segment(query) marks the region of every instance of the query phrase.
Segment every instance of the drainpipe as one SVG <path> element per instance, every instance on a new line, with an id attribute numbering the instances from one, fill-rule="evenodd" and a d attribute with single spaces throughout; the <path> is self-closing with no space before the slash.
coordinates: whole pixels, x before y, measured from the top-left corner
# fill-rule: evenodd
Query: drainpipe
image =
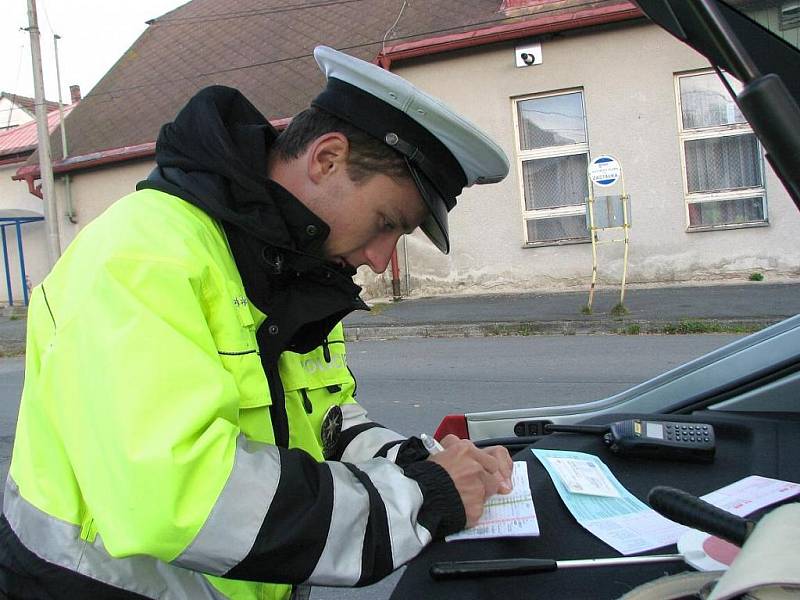
<path id="1" fill-rule="evenodd" d="M 29 193 L 38 197 L 41 199 L 44 199 L 44 194 L 43 196 L 41 185 L 37 186 L 35 184 L 35 175 L 32 173 L 26 174 L 24 178 L 28 186 Z"/>
<path id="2" fill-rule="evenodd" d="M 396 246 L 393 250 L 391 257 L 392 284 L 393 300 L 396 302 L 402 299 L 401 295 L 399 269 Z"/>

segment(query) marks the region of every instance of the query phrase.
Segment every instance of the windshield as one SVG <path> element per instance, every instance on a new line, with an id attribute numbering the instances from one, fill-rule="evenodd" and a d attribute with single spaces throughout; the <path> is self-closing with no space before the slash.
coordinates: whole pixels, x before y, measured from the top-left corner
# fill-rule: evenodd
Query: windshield
<path id="1" fill-rule="evenodd" d="M 734 0 L 727 3 L 731 6 L 738 9 L 756 22 L 796 48 L 800 48 L 800 0 Z"/>
<path id="2" fill-rule="evenodd" d="M 800 75 L 800 0 L 732 0 L 726 3 L 719 0 L 634 0 L 651 20 L 707 58 L 732 95 L 736 97 L 736 104 L 764 148 L 766 159 L 779 177 L 798 208 L 800 208 Z M 744 85 L 737 90 L 723 73 L 731 74 Z"/>

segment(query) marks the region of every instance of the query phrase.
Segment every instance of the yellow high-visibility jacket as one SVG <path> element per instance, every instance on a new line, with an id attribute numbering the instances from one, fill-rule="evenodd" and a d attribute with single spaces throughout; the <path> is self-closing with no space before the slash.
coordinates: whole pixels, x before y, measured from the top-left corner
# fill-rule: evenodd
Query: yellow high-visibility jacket
<path id="1" fill-rule="evenodd" d="M 293 584 L 358 585 L 376 581 L 414 556 L 437 534 L 439 513 L 428 505 L 459 500 L 451 481 L 429 460 L 403 467 L 392 462 L 404 438 L 369 421 L 353 397 L 355 383 L 348 369 L 341 324 L 332 331 L 325 346 L 303 355 L 284 351 L 278 363 L 290 430 L 289 448 L 275 447 L 270 417 L 270 394 L 254 334 L 265 317 L 248 299 L 221 227 L 198 207 L 159 191 L 143 190 L 121 199 L 81 232 L 30 299 L 25 383 L 11 467 L 5 494 L 4 516 L 19 541 L 43 560 L 107 585 L 149 598 L 277 599 L 289 597 Z M 336 426 L 334 406 L 341 408 L 342 435 L 334 460 L 323 460 L 322 425 Z"/>

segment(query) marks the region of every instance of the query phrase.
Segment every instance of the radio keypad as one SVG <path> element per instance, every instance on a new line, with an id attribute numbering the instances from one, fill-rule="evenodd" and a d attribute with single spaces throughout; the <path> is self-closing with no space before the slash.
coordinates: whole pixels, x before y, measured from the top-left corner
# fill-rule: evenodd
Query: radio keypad
<path id="1" fill-rule="evenodd" d="M 710 433 L 708 425 L 678 424 L 665 424 L 665 440 L 670 441 L 696 443 L 707 443 L 711 442 Z"/>

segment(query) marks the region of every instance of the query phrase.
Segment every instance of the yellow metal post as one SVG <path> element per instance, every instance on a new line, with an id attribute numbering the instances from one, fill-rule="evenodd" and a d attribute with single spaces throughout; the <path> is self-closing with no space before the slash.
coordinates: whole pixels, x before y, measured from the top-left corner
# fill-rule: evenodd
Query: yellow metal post
<path id="1" fill-rule="evenodd" d="M 629 248 L 629 233 L 630 225 L 627 207 L 628 197 L 625 192 L 624 179 L 622 177 L 622 196 L 621 196 L 623 215 L 624 250 L 623 257 L 623 269 L 621 285 L 620 304 L 624 304 L 625 289 L 627 272 Z"/>
<path id="2" fill-rule="evenodd" d="M 589 182 L 589 195 L 588 199 L 589 219 L 590 220 L 589 227 L 592 249 L 592 273 L 589 296 L 587 307 L 591 312 L 597 276 L 597 251 L 596 246 L 597 238 L 594 225 L 594 199 L 591 180 Z"/>
<path id="3" fill-rule="evenodd" d="M 599 265 L 597 246 L 601 244 L 622 242 L 624 247 L 623 254 L 623 265 L 620 296 L 620 306 L 622 307 L 624 300 L 628 264 L 630 240 L 630 215 L 628 209 L 629 197 L 626 192 L 623 173 L 620 165 L 619 170 L 619 183 L 621 187 L 621 193 L 619 197 L 622 204 L 622 225 L 610 225 L 604 222 L 605 227 L 598 227 L 595 206 L 594 181 L 587 171 L 587 176 L 589 195 L 587 199 L 587 205 L 589 217 L 588 225 L 592 247 L 592 274 L 587 309 L 591 311 L 597 280 Z M 599 239 L 598 231 L 622 229 L 622 238 Z M 607 218 L 600 221 L 609 221 Z"/>

